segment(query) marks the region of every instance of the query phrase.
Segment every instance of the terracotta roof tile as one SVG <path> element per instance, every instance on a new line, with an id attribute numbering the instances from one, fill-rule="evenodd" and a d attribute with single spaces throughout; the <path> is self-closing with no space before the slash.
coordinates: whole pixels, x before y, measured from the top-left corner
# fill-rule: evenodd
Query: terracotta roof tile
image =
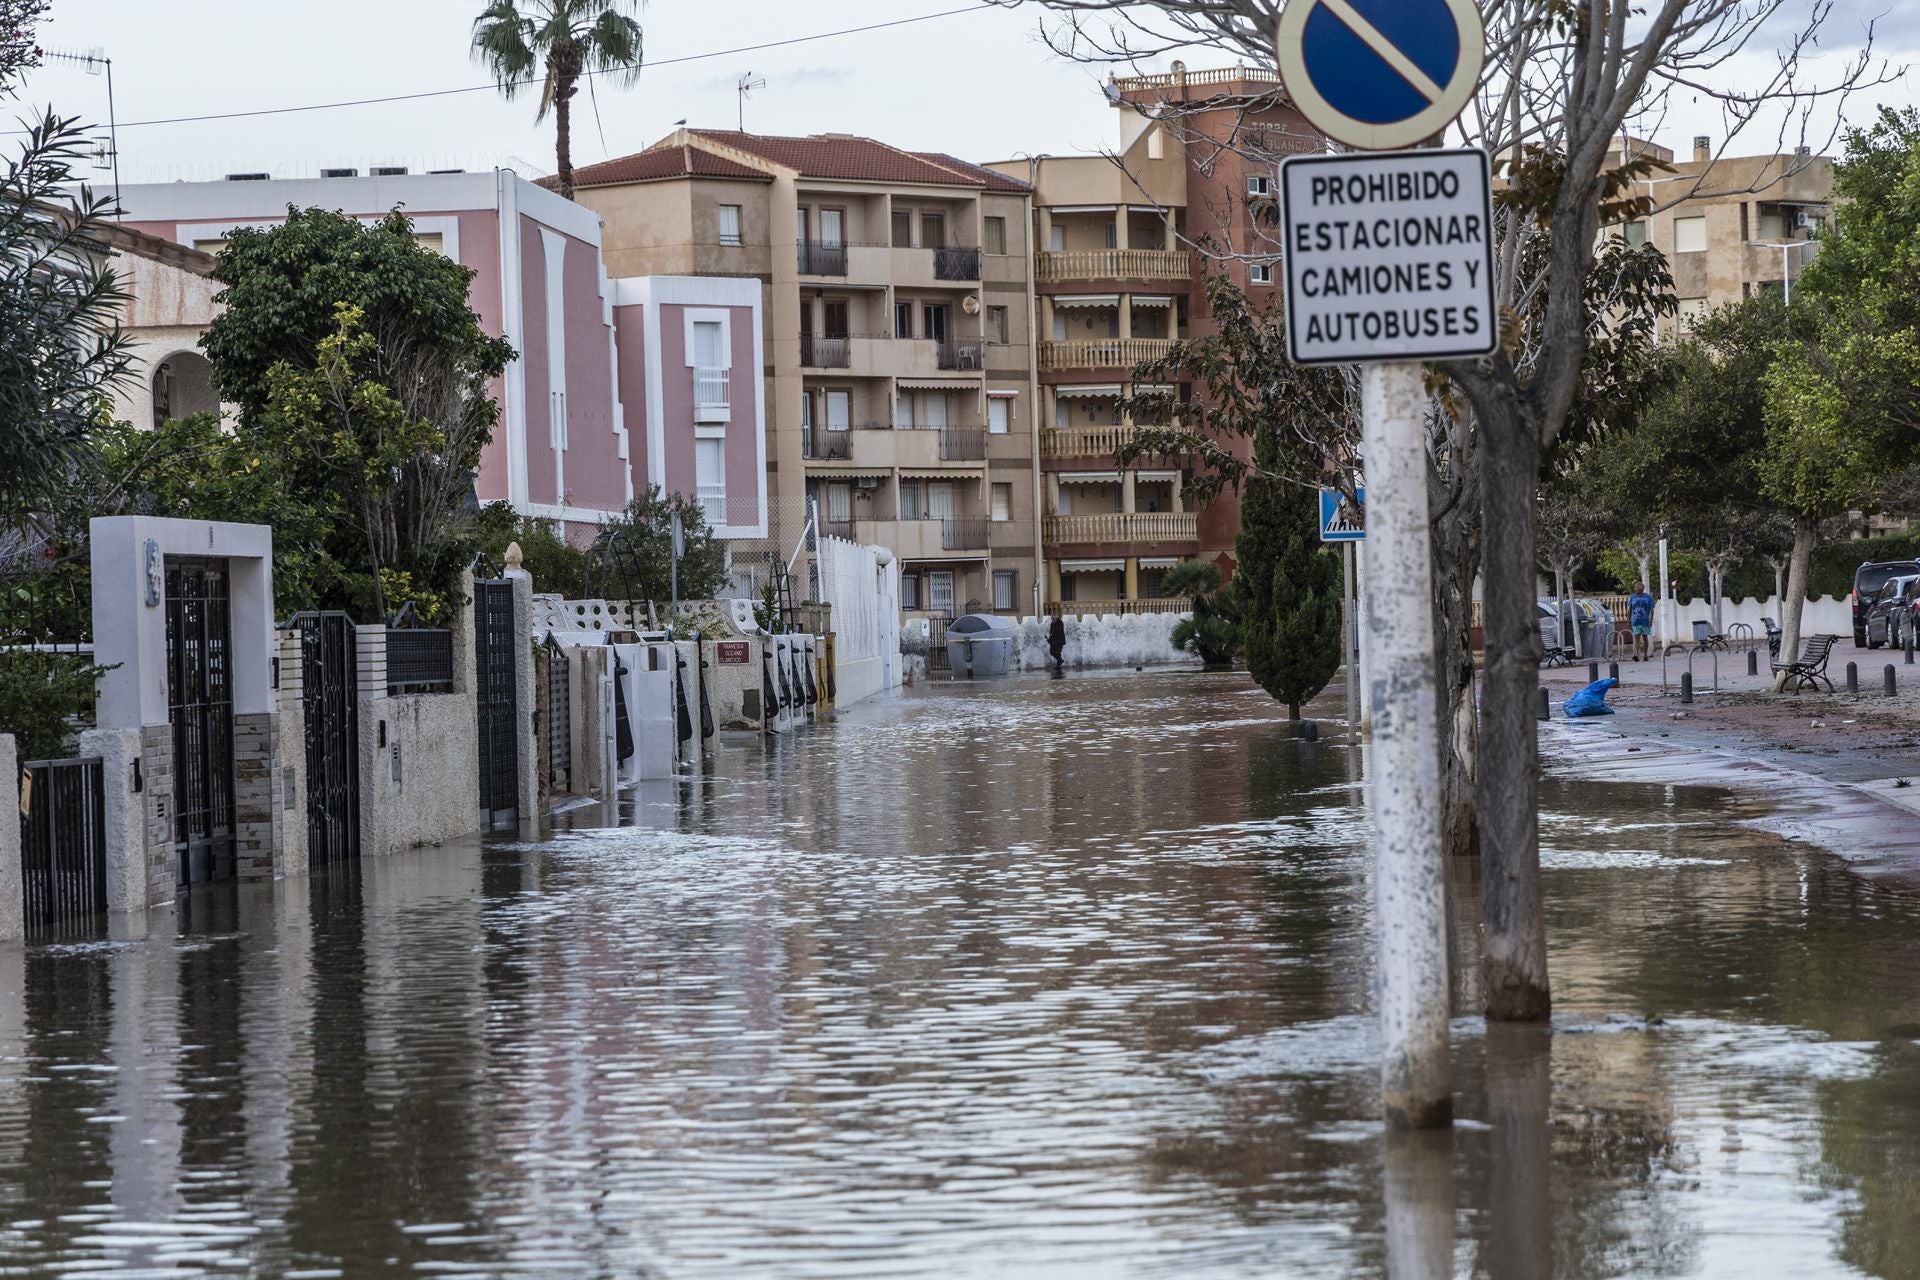
<path id="1" fill-rule="evenodd" d="M 1028 184 L 1000 173 L 944 153 L 915 152 L 921 158 L 954 170 L 964 177 L 977 181 L 988 189 L 1024 194 L 1031 190 Z"/>
<path id="2" fill-rule="evenodd" d="M 668 143 L 635 154 L 575 169 L 574 179 L 576 187 L 642 182 L 694 176 L 771 182 L 770 175 L 738 162 L 695 147 L 676 146 Z M 557 184 L 554 177 L 539 179 L 540 185 L 552 188 Z"/>
<path id="3" fill-rule="evenodd" d="M 989 183 L 966 165 L 948 158 L 901 150 L 873 139 L 851 135 L 775 136 L 719 130 L 696 130 L 692 136 L 763 157 L 772 162 L 795 170 L 804 177 L 890 183 L 982 187 Z"/>

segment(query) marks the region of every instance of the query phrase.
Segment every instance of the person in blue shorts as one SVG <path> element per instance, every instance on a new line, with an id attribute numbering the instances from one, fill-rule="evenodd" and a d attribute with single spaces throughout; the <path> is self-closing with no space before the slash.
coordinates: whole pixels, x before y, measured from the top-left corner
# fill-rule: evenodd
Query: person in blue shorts
<path id="1" fill-rule="evenodd" d="M 1642 581 L 1630 597 L 1628 603 L 1629 621 L 1633 638 L 1634 661 L 1640 661 L 1643 655 L 1651 658 L 1651 627 L 1654 608 L 1654 599 L 1648 592 L 1646 584 Z"/>

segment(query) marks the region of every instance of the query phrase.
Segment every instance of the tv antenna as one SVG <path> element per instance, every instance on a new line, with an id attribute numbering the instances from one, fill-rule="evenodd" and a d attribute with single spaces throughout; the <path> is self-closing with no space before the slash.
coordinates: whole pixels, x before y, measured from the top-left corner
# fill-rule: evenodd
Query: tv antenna
<path id="1" fill-rule="evenodd" d="M 754 79 L 750 71 L 740 76 L 736 86 L 739 115 L 739 130 L 744 133 L 744 103 L 751 95 L 752 91 L 765 88 L 768 84 L 765 78 Z"/>
<path id="2" fill-rule="evenodd" d="M 54 60 L 82 64 L 90 75 L 99 75 L 104 72 L 108 104 L 109 136 L 104 152 L 96 151 L 97 159 L 111 166 L 114 188 L 114 214 L 116 221 L 121 218 L 117 139 L 117 122 L 114 103 L 112 61 L 101 47 L 83 51 L 44 51 L 43 57 Z"/>

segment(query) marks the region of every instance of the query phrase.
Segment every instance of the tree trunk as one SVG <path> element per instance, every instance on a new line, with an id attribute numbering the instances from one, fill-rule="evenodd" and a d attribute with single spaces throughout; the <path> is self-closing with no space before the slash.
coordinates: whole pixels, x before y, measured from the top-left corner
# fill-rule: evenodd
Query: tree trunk
<path id="1" fill-rule="evenodd" d="M 1447 856 L 1477 857 L 1479 846 L 1475 799 L 1478 713 L 1475 697 L 1475 677 L 1471 638 L 1471 583 L 1474 571 L 1470 530 L 1445 530 L 1436 538 L 1435 613 L 1441 717 L 1441 763 L 1442 847 Z"/>
<path id="2" fill-rule="evenodd" d="M 1636 553 L 1639 572 L 1639 583 L 1651 585 L 1651 563 L 1652 557 L 1651 553 Z"/>
<path id="3" fill-rule="evenodd" d="M 1800 630 L 1806 594 L 1807 579 L 1818 523 L 1810 518 L 1801 517 L 1796 519 L 1794 540 L 1789 561 L 1785 596 L 1781 602 L 1781 635 L 1779 661 L 1785 663 L 1793 661 L 1799 652 Z M 1784 690 L 1788 677 L 1783 673 L 1776 677 L 1774 689 L 1777 693 Z"/>
<path id="4" fill-rule="evenodd" d="M 1483 921 L 1482 989 L 1488 1019 L 1504 1021 L 1545 1020 L 1551 1012 L 1539 863 L 1537 804 L 1538 747 L 1536 713 L 1541 640 L 1535 599 L 1536 533 L 1535 497 L 1540 466 L 1539 434 L 1530 416 L 1509 401 L 1481 415 L 1484 466 L 1482 539 L 1500 553 L 1484 556 L 1486 650 L 1479 772 L 1479 820 L 1482 855 Z"/>
<path id="5" fill-rule="evenodd" d="M 564 77 L 557 87 L 555 102 L 557 179 L 560 194 L 567 200 L 572 200 L 574 195 L 573 172 L 570 143 L 570 100 L 575 88 L 572 77 Z"/>

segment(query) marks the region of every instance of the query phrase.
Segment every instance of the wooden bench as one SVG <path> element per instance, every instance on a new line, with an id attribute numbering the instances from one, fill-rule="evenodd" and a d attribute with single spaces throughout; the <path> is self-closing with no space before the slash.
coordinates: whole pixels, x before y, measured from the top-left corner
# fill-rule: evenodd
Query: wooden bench
<path id="1" fill-rule="evenodd" d="M 1824 674 L 1831 652 L 1839 637 L 1832 635 L 1822 635 L 1809 638 L 1799 659 L 1791 663 L 1771 662 L 1770 666 L 1775 675 L 1786 674 L 1788 685 L 1796 691 L 1825 685 L 1828 692 L 1834 692 L 1831 682 Z"/>

